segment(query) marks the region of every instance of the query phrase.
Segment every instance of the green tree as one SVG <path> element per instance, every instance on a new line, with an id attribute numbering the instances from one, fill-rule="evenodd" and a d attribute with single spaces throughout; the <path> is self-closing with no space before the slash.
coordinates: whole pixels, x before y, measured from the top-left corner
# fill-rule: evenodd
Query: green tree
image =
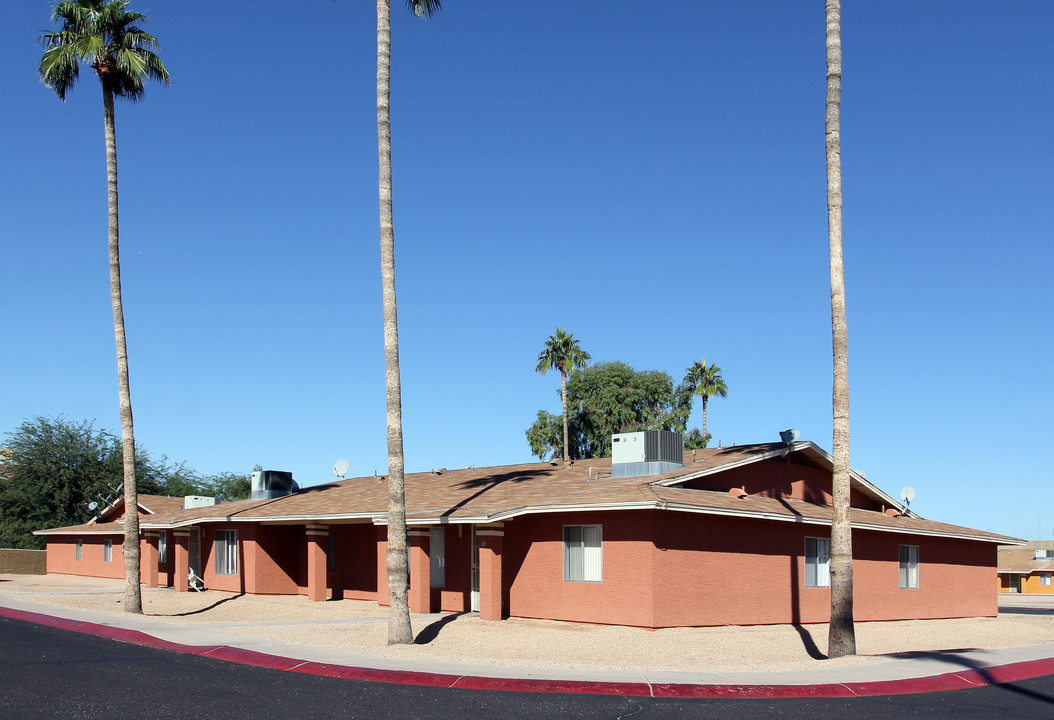
<path id="1" fill-rule="evenodd" d="M 89 502 L 104 504 L 107 497 L 113 500 L 123 479 L 121 440 L 108 431 L 95 429 L 90 421 L 75 423 L 62 418 L 37 417 L 23 422 L 18 429 L 7 435 L 4 477 L 0 479 L 0 547 L 44 548 L 44 538 L 31 535 L 33 530 L 86 523 L 93 517 Z M 137 456 L 136 476 L 140 491 L 151 493 L 158 491 L 154 470 L 150 467 L 148 454 L 140 451 Z"/>
<path id="2" fill-rule="evenodd" d="M 688 368 L 684 382 L 694 388 L 694 393 L 702 398 L 702 429 L 701 434 L 703 438 L 709 438 L 707 427 L 707 415 L 708 401 L 710 397 L 727 397 L 727 386 L 722 377 L 720 368 L 714 364 L 707 365 L 705 358 Z"/>
<path id="3" fill-rule="evenodd" d="M 856 654 L 853 609 L 853 571 L 850 514 L 850 481 L 848 343 L 842 241 L 842 196 L 840 150 L 840 103 L 842 70 L 840 20 L 840 0 L 826 0 L 826 40 L 827 84 L 825 126 L 826 142 L 827 191 L 833 348 L 833 451 L 831 554 L 831 610 L 828 657 L 832 658 Z"/>
<path id="4" fill-rule="evenodd" d="M 563 459 L 565 466 L 570 459 L 568 452 L 569 440 L 568 403 L 567 396 L 567 375 L 574 369 L 584 369 L 591 358 L 589 354 L 581 348 L 578 340 L 574 339 L 573 333 L 566 333 L 558 326 L 555 334 L 550 335 L 538 357 L 536 371 L 541 374 L 546 374 L 551 368 L 559 371 L 561 378 L 561 394 L 563 419 L 562 423 L 563 429 Z"/>
<path id="5" fill-rule="evenodd" d="M 251 496 L 251 480 L 249 474 L 228 472 L 223 472 L 206 478 L 207 494 L 214 496 L 223 502 L 228 502 L 247 499 Z M 254 469 L 263 469 L 258 466 Z"/>
<path id="6" fill-rule="evenodd" d="M 599 363 L 583 368 L 572 368 L 566 383 L 568 434 L 567 456 L 571 459 L 608 457 L 611 453 L 611 434 L 653 429 L 672 430 L 683 433 L 691 408 L 692 392 L 683 383 L 675 388 L 669 374 L 658 371 L 636 371 L 627 364 L 615 361 Z M 542 410 L 526 433 L 532 452 L 541 459 L 554 458 L 562 455 L 564 446 L 558 431 L 558 417 Z"/>
<path id="7" fill-rule="evenodd" d="M 709 442 L 713 438 L 708 434 L 704 436 L 698 428 L 692 428 L 684 438 L 684 445 L 685 449 L 702 449 L 707 447 Z"/>
<path id="8" fill-rule="evenodd" d="M 137 508 L 135 476 L 135 448 L 128 371 L 128 361 L 123 309 L 119 252 L 119 224 L 114 102 L 115 95 L 137 102 L 143 96 L 146 77 L 168 85 L 169 72 L 154 51 L 158 46 L 156 39 L 138 26 L 147 19 L 142 14 L 128 11 L 125 0 L 66 0 L 55 5 L 51 20 L 60 24 L 59 31 L 43 33 L 39 40 L 45 51 L 38 68 L 41 79 L 63 100 L 78 78 L 80 63 L 84 62 L 95 71 L 100 81 L 103 97 L 108 198 L 108 243 L 111 296 L 118 371 L 119 405 L 122 429 L 123 471 L 126 507 Z M 143 613 L 139 581 L 139 527 L 137 513 L 130 512 L 125 522 L 124 554 L 126 575 L 124 610 L 134 613 Z"/>
<path id="9" fill-rule="evenodd" d="M 389 465 L 388 472 L 388 538 L 386 559 L 390 601 L 388 644 L 409 644 L 414 642 L 408 603 L 408 558 L 405 513 L 403 437 L 401 415 L 401 392 L 395 276 L 391 149 L 390 94 L 391 42 L 390 0 L 377 0 L 377 119 L 379 170 L 379 210 L 385 365 L 387 439 Z M 408 0 L 408 6 L 418 17 L 431 16 L 440 10 L 440 0 Z"/>

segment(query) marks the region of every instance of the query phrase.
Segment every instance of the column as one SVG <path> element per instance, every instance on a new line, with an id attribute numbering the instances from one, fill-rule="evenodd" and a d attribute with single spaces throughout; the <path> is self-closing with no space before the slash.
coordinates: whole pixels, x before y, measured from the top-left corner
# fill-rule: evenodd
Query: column
<path id="1" fill-rule="evenodd" d="M 173 572 L 173 585 L 178 592 L 188 592 L 189 557 L 189 543 L 190 531 L 186 530 L 173 530 L 174 567 Z"/>
<path id="2" fill-rule="evenodd" d="M 326 600 L 327 592 L 327 563 L 326 550 L 328 539 L 328 526 L 322 525 L 308 524 L 306 528 L 307 551 L 308 561 L 308 599 L 318 602 Z"/>
<path id="3" fill-rule="evenodd" d="M 140 543 L 140 574 L 142 582 L 147 588 L 158 588 L 158 555 L 159 535 L 158 531 L 143 531 Z"/>
<path id="4" fill-rule="evenodd" d="M 387 572 L 387 525 L 377 525 L 377 541 L 376 545 L 377 553 L 376 566 L 377 578 L 377 601 L 380 606 L 387 606 L 390 604 Z"/>
<path id="5" fill-rule="evenodd" d="M 411 613 L 426 614 L 431 612 L 430 559 L 429 555 L 430 533 L 429 529 L 413 529 L 408 531 L 409 541 L 409 551 L 410 579 L 408 605 Z"/>
<path id="6" fill-rule="evenodd" d="M 479 527 L 476 531 L 479 547 L 480 603 L 480 620 L 501 620 L 503 616 L 502 597 L 502 569 L 501 565 L 502 547 L 504 531 L 499 523 L 492 526 Z"/>

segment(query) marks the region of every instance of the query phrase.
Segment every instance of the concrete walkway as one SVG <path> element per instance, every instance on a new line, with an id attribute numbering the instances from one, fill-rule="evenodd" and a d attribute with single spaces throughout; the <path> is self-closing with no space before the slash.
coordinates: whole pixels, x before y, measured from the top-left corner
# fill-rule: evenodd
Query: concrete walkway
<path id="1" fill-rule="evenodd" d="M 0 616 L 166 649 L 260 666 L 346 678 L 437 686 L 547 692 L 574 692 L 682 697 L 760 697 L 880 695 L 962 689 L 1054 674 L 1054 643 L 986 650 L 904 653 L 870 664 L 824 667 L 822 660 L 806 670 L 755 672 L 705 672 L 633 671 L 492 666 L 382 657 L 344 650 L 255 638 L 230 632 L 234 627 L 300 625 L 313 621 L 280 619 L 208 624 L 161 622 L 142 615 L 108 613 L 36 603 L 29 594 L 0 592 Z M 1008 601 L 1007 612 L 1054 613 L 1054 597 L 1018 596 Z M 414 627 L 425 627 L 443 615 L 414 616 Z M 350 624 L 386 622 L 386 618 L 364 617 L 337 621 Z M 315 622 L 333 624 L 332 619 Z"/>

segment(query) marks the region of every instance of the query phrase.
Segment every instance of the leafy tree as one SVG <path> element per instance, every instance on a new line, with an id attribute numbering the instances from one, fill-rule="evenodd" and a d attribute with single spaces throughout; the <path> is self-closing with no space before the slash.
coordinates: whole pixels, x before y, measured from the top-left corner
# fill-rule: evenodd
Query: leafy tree
<path id="1" fill-rule="evenodd" d="M 566 333 L 558 326 L 555 334 L 550 335 L 538 357 L 536 371 L 545 375 L 551 368 L 560 372 L 561 384 L 563 443 L 563 460 L 565 465 L 570 461 L 567 450 L 569 443 L 569 432 L 567 386 L 567 374 L 574 369 L 584 369 L 591 358 L 589 354 L 580 347 L 579 341 L 574 339 L 573 333 Z"/>
<path id="2" fill-rule="evenodd" d="M 404 455 L 401 410 L 401 392 L 395 276 L 391 149 L 390 94 L 391 42 L 390 0 L 377 0 L 377 121 L 379 168 L 379 210 L 385 365 L 387 439 L 389 465 L 388 472 L 388 538 L 386 559 L 390 601 L 388 644 L 412 644 L 413 638 L 408 602 L 408 558 L 405 513 L 404 472 Z M 408 0 L 408 6 L 418 17 L 431 16 L 440 10 L 440 0 Z"/>
<path id="3" fill-rule="evenodd" d="M 626 363 L 617 362 L 600 362 L 583 369 L 575 368 L 569 373 L 566 385 L 569 441 L 568 456 L 572 459 L 607 457 L 611 454 L 611 434 L 653 429 L 671 430 L 683 433 L 691 408 L 693 395 L 690 388 L 683 383 L 675 388 L 669 374 L 658 371 L 636 371 Z M 526 433 L 532 452 L 542 460 L 563 455 L 563 444 L 557 429 L 558 417 L 542 410 Z"/>
<path id="4" fill-rule="evenodd" d="M 710 434 L 703 435 L 701 431 L 697 428 L 693 428 L 685 435 L 684 442 L 685 449 L 702 449 L 707 447 L 710 440 L 712 439 Z"/>
<path id="5" fill-rule="evenodd" d="M 702 428 L 701 435 L 705 438 L 710 437 L 707 428 L 707 413 L 708 401 L 710 397 L 727 397 L 727 386 L 722 377 L 720 368 L 714 364 L 707 365 L 705 358 L 688 368 L 684 382 L 691 385 L 694 389 L 694 393 L 702 398 Z"/>
<path id="6" fill-rule="evenodd" d="M 249 474 L 240 474 L 229 472 L 223 472 L 206 479 L 206 494 L 213 496 L 224 502 L 248 499 L 251 495 L 251 480 Z M 254 469 L 263 469 L 258 466 Z"/>
<path id="7" fill-rule="evenodd" d="M 842 242 L 842 196 L 840 150 L 840 103 L 842 70 L 840 20 L 840 0 L 826 0 L 826 38 L 827 84 L 825 128 L 826 135 L 827 197 L 828 210 L 833 350 L 833 451 L 831 558 L 831 611 L 828 656 L 832 658 L 856 654 L 853 609 L 853 571 L 850 515 L 850 480 L 848 346 Z"/>
<path id="8" fill-rule="evenodd" d="M 0 547 L 44 548 L 45 539 L 31 534 L 34 530 L 87 523 L 103 507 L 121 496 L 120 486 L 123 481 L 123 451 L 121 439 L 110 431 L 97 429 L 88 421 L 74 422 L 61 418 L 38 417 L 23 422 L 18 429 L 8 434 L 0 471 Z M 166 456 L 155 462 L 145 449 L 136 447 L 136 474 L 137 494 L 164 495 L 179 497 L 187 495 L 210 495 L 226 501 L 249 498 L 250 480 L 248 475 L 226 472 L 204 477 L 184 463 L 172 464 Z M 101 503 L 95 513 L 87 506 L 92 501 Z"/>
<path id="9" fill-rule="evenodd" d="M 143 96 L 146 77 L 168 85 L 169 72 L 154 51 L 158 46 L 156 39 L 137 25 L 147 19 L 142 14 L 128 11 L 126 0 L 64 0 L 55 6 L 51 19 L 61 25 L 59 31 L 43 33 L 39 40 L 45 51 L 38 69 L 41 79 L 63 100 L 78 78 L 80 62 L 84 62 L 96 72 L 101 84 L 103 97 L 108 197 L 108 243 L 111 295 L 118 370 L 119 405 L 122 428 L 123 471 L 126 505 L 131 508 L 137 507 L 133 422 L 129 386 L 127 347 L 124 323 L 119 252 L 119 224 L 114 102 L 115 95 L 137 102 Z M 129 513 L 125 526 L 124 554 L 126 575 L 125 611 L 143 613 L 139 581 L 139 530 L 137 513 Z"/>
<path id="10" fill-rule="evenodd" d="M 122 481 L 122 450 L 119 438 L 104 430 L 96 430 L 91 422 L 73 423 L 61 417 L 53 419 L 39 417 L 23 422 L 19 429 L 8 435 L 4 477 L 0 479 L 0 547 L 43 548 L 46 540 L 31 534 L 33 530 L 85 523 L 95 515 L 88 507 L 89 502 L 100 502 L 116 493 Z M 152 492 L 158 488 L 146 463 L 147 455 L 143 452 L 137 472 L 143 491 Z"/>

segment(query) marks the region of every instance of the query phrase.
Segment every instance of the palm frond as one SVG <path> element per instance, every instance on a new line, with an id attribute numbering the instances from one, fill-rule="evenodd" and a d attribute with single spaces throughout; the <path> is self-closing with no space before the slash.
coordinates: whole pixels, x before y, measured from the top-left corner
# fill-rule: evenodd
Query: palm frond
<path id="1" fill-rule="evenodd" d="M 64 100 L 65 94 L 77 80 L 79 63 L 84 62 L 93 68 L 107 88 L 116 94 L 134 101 L 142 97 L 146 78 L 168 85 L 170 79 L 169 72 L 155 52 L 159 47 L 156 37 L 142 30 L 139 24 L 147 20 L 142 13 L 127 11 L 128 0 L 64 0 L 56 5 L 51 19 L 62 26 L 58 31 L 41 34 L 37 41 L 46 51 L 38 69 L 42 80 Z"/>
<path id="2" fill-rule="evenodd" d="M 437 14 L 441 9 L 441 4 L 440 0 L 407 0 L 407 8 L 419 18 L 431 17 Z"/>

